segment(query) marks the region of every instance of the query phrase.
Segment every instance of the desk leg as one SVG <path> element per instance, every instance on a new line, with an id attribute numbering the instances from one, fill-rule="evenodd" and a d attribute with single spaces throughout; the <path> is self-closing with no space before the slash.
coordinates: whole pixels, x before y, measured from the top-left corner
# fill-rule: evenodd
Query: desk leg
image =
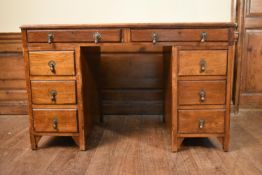
<path id="1" fill-rule="evenodd" d="M 38 147 L 38 143 L 40 140 L 42 136 L 36 136 L 31 133 L 30 134 L 31 149 L 33 150 L 36 150 Z"/>
<path id="2" fill-rule="evenodd" d="M 170 66 L 171 66 L 170 70 L 170 77 L 171 77 L 170 81 L 171 85 L 171 108 L 172 126 L 172 151 L 176 152 L 179 148 L 181 143 L 182 143 L 181 139 L 177 137 L 177 116 L 177 95 L 177 71 L 178 59 L 177 61 L 178 50 L 176 47 L 172 47 L 171 63 Z"/>

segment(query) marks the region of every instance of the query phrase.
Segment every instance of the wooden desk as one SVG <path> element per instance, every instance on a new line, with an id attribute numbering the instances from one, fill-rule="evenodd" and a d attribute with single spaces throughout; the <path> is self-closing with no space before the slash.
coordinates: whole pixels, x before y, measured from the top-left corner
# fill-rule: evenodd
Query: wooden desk
<path id="1" fill-rule="evenodd" d="M 102 50 L 112 51 L 125 49 L 124 53 L 131 51 L 139 53 L 146 51 L 160 50 L 164 64 L 163 70 L 164 104 L 164 119 L 170 131 L 172 139 L 172 151 L 177 151 L 185 137 L 217 137 L 222 144 L 225 151 L 229 150 L 230 126 L 230 109 L 234 46 L 234 24 L 230 23 L 192 23 L 190 24 L 139 24 L 71 25 L 29 25 L 21 27 L 23 42 L 26 71 L 27 86 L 29 97 L 30 134 L 32 149 L 36 149 L 39 141 L 43 135 L 72 136 L 82 151 L 87 148 L 86 139 L 89 134 L 95 121 L 102 120 L 102 113 L 101 100 L 103 95 L 100 90 L 102 85 L 99 81 L 99 71 L 101 54 Z M 143 70 L 137 70 L 138 74 Z M 119 64 L 119 68 L 124 68 Z"/>

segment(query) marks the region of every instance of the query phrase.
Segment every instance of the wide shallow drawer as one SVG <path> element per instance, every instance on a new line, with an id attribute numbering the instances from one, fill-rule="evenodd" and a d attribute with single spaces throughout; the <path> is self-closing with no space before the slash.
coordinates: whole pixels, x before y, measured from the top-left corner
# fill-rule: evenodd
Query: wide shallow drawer
<path id="1" fill-rule="evenodd" d="M 75 69 L 74 52 L 72 51 L 41 51 L 37 52 L 30 52 L 29 54 L 30 70 L 30 74 L 33 75 L 75 75 Z"/>
<path id="2" fill-rule="evenodd" d="M 179 63 L 178 72 L 180 76 L 189 75 L 226 75 L 227 71 L 227 50 L 184 50 L 179 52 Z"/>
<path id="3" fill-rule="evenodd" d="M 35 104 L 75 104 L 76 102 L 76 85 L 75 81 L 31 81 L 32 99 L 32 103 Z"/>
<path id="4" fill-rule="evenodd" d="M 77 118 L 77 110 L 75 109 L 33 109 L 33 116 L 34 130 L 37 132 L 76 132 L 78 131 Z"/>
<path id="5" fill-rule="evenodd" d="M 178 132 L 181 133 L 223 133 L 224 131 L 224 126 L 225 110 L 221 109 L 222 110 L 179 110 L 178 113 Z"/>
<path id="6" fill-rule="evenodd" d="M 178 84 L 178 97 L 179 105 L 190 105 L 209 104 L 219 105 L 225 104 L 226 88 L 226 81 L 222 80 L 218 80 L 220 81 L 179 81 Z"/>
<path id="7" fill-rule="evenodd" d="M 121 30 L 119 29 L 86 29 L 82 30 L 28 30 L 27 35 L 29 44 L 30 43 L 54 43 L 73 42 L 96 42 L 94 41 L 101 42 L 120 42 L 121 40 Z"/>
<path id="8" fill-rule="evenodd" d="M 132 29 L 131 32 L 131 41 L 149 42 L 153 42 L 154 38 L 156 43 L 157 42 L 182 41 L 188 42 L 186 41 L 192 41 L 205 42 L 212 41 L 216 42 L 223 41 L 228 41 L 229 36 L 229 32 L 228 29 Z"/>

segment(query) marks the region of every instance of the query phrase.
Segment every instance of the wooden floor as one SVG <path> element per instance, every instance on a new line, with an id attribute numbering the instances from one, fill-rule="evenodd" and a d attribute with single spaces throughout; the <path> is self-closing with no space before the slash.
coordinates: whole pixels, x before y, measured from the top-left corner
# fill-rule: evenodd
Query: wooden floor
<path id="1" fill-rule="evenodd" d="M 90 138 L 88 151 L 79 151 L 70 137 L 46 137 L 40 143 L 41 148 L 36 151 L 30 150 L 28 130 L 27 126 L 28 122 L 27 116 L 0 116 L 0 174 L 3 175 L 11 174 L 16 175 L 22 174 L 27 175 L 33 174 L 37 175 L 60 174 L 66 174 L 70 175 L 77 174 L 99 175 L 122 174 L 141 174 L 146 175 L 177 174 L 181 175 L 194 174 L 204 174 L 208 175 L 225 174 L 232 175 L 236 174 L 247 175 L 262 175 L 262 111 L 241 111 L 239 117 L 232 117 L 232 132 L 231 152 L 224 153 L 215 139 L 188 139 L 184 141 L 183 149 L 177 153 L 170 153 L 170 141 L 167 136 L 167 132 L 160 116 L 106 116 L 104 125 L 96 126 Z"/>

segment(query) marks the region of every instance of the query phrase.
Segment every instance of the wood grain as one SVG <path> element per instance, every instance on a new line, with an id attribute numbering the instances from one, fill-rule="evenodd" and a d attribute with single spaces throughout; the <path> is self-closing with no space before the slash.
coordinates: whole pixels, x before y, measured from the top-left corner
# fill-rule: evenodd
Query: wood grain
<path id="1" fill-rule="evenodd" d="M 131 30 L 131 40 L 137 42 L 142 42 L 140 41 L 148 42 L 152 42 L 152 34 L 155 33 L 157 34 L 157 42 L 170 41 L 200 41 L 201 39 L 201 34 L 202 32 L 206 32 L 208 36 L 206 41 L 227 41 L 229 36 L 228 33 L 229 35 L 228 29 L 209 29 L 205 28 L 203 29 L 135 29 Z"/>
<path id="2" fill-rule="evenodd" d="M 75 104 L 76 102 L 76 85 L 75 81 L 31 81 L 32 93 L 32 103 L 35 104 Z M 54 90 L 58 93 L 57 94 L 55 97 L 55 101 L 53 101 L 52 102 L 50 93 L 53 89 Z"/>
<path id="3" fill-rule="evenodd" d="M 108 101 L 130 101 L 128 100 L 135 101 L 162 101 L 163 97 L 163 90 L 161 89 L 123 89 L 115 90 L 109 89 L 105 89 L 101 91 L 102 98 L 103 100 Z"/>
<path id="4" fill-rule="evenodd" d="M 22 89 L 15 89 L 11 90 L 0 90 L 0 101 L 17 101 L 15 100 L 20 101 L 27 101 L 27 95 L 26 90 Z"/>
<path id="5" fill-rule="evenodd" d="M 243 80 L 242 91 L 246 93 L 257 93 L 257 95 L 262 95 L 262 69 L 261 71 L 262 63 L 261 61 L 262 57 L 262 51 L 261 46 L 262 48 L 262 43 L 257 41 L 261 41 L 262 37 L 262 30 L 248 30 L 247 32 L 246 30 L 247 45 L 247 49 L 245 62 L 243 74 Z"/>
<path id="6" fill-rule="evenodd" d="M 41 29 L 55 29 L 59 28 L 66 29 L 82 29 L 107 28 L 134 28 L 183 28 L 216 28 L 225 28 L 234 27 L 234 23 L 230 22 L 223 22 L 203 23 L 199 23 L 196 22 L 192 23 L 121 23 L 115 24 L 117 23 L 105 24 L 48 24 L 50 25 L 42 24 L 37 24 L 39 25 L 33 24 L 29 24 L 20 26 L 21 29 L 36 29 L 34 30 Z"/>
<path id="7" fill-rule="evenodd" d="M 29 53 L 30 75 L 75 75 L 75 69 L 74 52 L 72 51 L 48 51 L 42 52 L 44 51 L 39 51 L 37 52 L 31 52 Z M 50 70 L 49 62 L 52 61 L 55 63 L 54 72 Z"/>
<path id="8" fill-rule="evenodd" d="M 107 53 L 101 54 L 100 73 L 101 81 L 101 85 L 103 89 L 128 89 L 159 88 L 163 88 L 163 58 L 162 53 L 141 53 Z"/>
<path id="9" fill-rule="evenodd" d="M 262 172 L 261 168 L 262 164 L 262 150 L 261 111 L 249 110 L 241 110 L 238 117 L 232 117 L 232 123 L 231 134 L 232 132 L 231 152 L 222 152 L 219 142 L 212 138 L 197 138 L 185 139 L 182 145 L 181 151 L 177 153 L 170 153 L 170 141 L 166 127 L 161 121 L 161 116 L 144 116 L 138 115 L 126 116 L 108 116 L 105 120 L 103 125 L 96 126 L 90 136 L 88 143 L 90 149 L 84 152 L 79 150 L 71 138 L 67 137 L 44 137 L 41 141 L 41 148 L 37 152 L 27 149 L 30 145 L 28 141 L 29 134 L 27 129 L 28 125 L 28 120 L 27 116 L 12 116 L 0 115 L 0 121 L 1 125 L 0 130 L 0 168 L 2 174 L 16 175 L 29 174 L 49 175 L 54 174 L 106 174 L 110 175 L 115 174 L 129 174 L 146 175 L 149 173 L 153 175 L 166 174 L 174 175 L 177 174 L 188 175 L 193 174 L 197 175 L 210 174 L 239 175 L 260 175 Z"/>
<path id="10" fill-rule="evenodd" d="M 45 43 L 49 42 L 48 41 L 48 34 L 53 34 L 53 38 L 52 42 L 56 43 L 57 42 L 94 42 L 94 34 L 97 32 L 101 34 L 101 38 L 98 42 L 120 42 L 121 40 L 121 30 L 119 29 L 89 29 L 87 30 L 37 30 L 29 30 L 28 33 L 28 42 Z"/>
<path id="11" fill-rule="evenodd" d="M 78 121 L 77 116 L 77 110 L 73 109 L 33 109 L 33 115 L 34 131 L 39 132 L 76 132 L 78 131 L 78 127 L 77 122 Z M 57 118 L 57 129 L 53 128 L 53 120 Z"/>
<path id="12" fill-rule="evenodd" d="M 90 135 L 94 125 L 96 123 L 103 120 L 102 115 L 101 105 L 100 88 L 99 79 L 97 75 L 99 74 L 100 56 L 100 47 L 88 47 L 86 48 L 81 48 L 77 49 L 78 56 L 77 57 L 77 66 L 79 75 L 78 78 L 77 91 L 78 89 L 78 107 L 81 112 L 79 115 L 79 122 L 78 124 L 80 129 L 79 134 L 79 140 L 80 150 L 86 150 L 89 145 L 87 145 L 88 137 Z"/>
<path id="13" fill-rule="evenodd" d="M 163 98 L 161 94 L 164 82 L 163 67 L 163 55 L 161 47 L 154 47 L 154 49 L 150 47 L 134 47 L 137 49 L 129 49 L 133 47 L 115 47 L 114 51 L 107 47 L 102 47 L 101 53 L 100 70 L 100 74 L 98 78 L 100 81 L 103 114 L 108 114 L 159 114 L 163 111 L 161 102 Z"/>
<path id="14" fill-rule="evenodd" d="M 22 52 L 21 35 L 20 33 L 0 33 L 0 114 L 27 114 L 27 97 L 25 84 L 25 76 L 23 56 Z"/>
<path id="15" fill-rule="evenodd" d="M 24 80 L 25 78 L 24 66 L 23 57 L 22 53 L 0 53 L 0 71 L 1 69 L 0 79 L 4 80 L 11 79 L 20 79 Z"/>
<path id="16" fill-rule="evenodd" d="M 103 109 L 103 114 L 108 115 L 120 115 L 137 114 L 148 115 L 159 115 L 163 113 L 163 102 L 161 101 L 118 101 L 108 101 L 110 102 L 104 101 L 102 105 Z"/>
<path id="17" fill-rule="evenodd" d="M 15 89 L 21 89 L 25 90 L 26 88 L 26 83 L 24 79 L 22 80 L 0 80 L 0 88 L 1 90 L 4 89 L 10 90 Z"/>
<path id="18" fill-rule="evenodd" d="M 178 72 L 179 76 L 200 75 L 226 75 L 227 71 L 227 50 L 183 50 L 179 52 L 179 59 Z M 200 66 L 201 61 L 205 61 L 204 66 L 205 70 L 201 72 L 201 64 Z"/>
<path id="19" fill-rule="evenodd" d="M 15 99 L 17 100 L 9 101 L 0 101 L 0 115 L 23 115 L 28 114 L 28 105 L 27 100 L 22 100 L 24 101 L 19 100 Z"/>
<path id="20" fill-rule="evenodd" d="M 225 104 L 226 86 L 226 82 L 222 80 L 218 81 L 180 81 L 178 84 L 178 101 L 179 105 L 188 105 L 207 104 Z M 200 96 L 199 94 L 201 90 L 205 91 L 205 99 L 204 101 L 200 101 Z"/>
<path id="21" fill-rule="evenodd" d="M 254 17 L 258 16 L 260 17 L 262 16 L 262 12 L 261 7 L 262 9 L 262 4 L 260 0 L 249 0 L 245 3 L 247 3 L 247 12 L 246 12 L 248 17 L 251 17 L 249 16 Z"/>
<path id="22" fill-rule="evenodd" d="M 226 110 L 179 110 L 178 113 L 178 132 L 181 133 L 199 133 L 197 134 L 206 133 L 224 133 L 225 129 L 224 125 L 225 111 Z M 199 127 L 199 120 L 204 120 L 204 127 L 202 128 Z"/>
<path id="23" fill-rule="evenodd" d="M 121 111 L 130 114 L 132 109 L 139 114 L 151 114 L 145 112 L 152 111 L 156 114 L 162 114 L 164 109 L 163 102 L 164 96 L 156 92 L 165 90 L 165 120 L 170 127 L 171 143 L 171 149 L 176 152 L 180 147 L 185 137 L 196 137 L 201 135 L 189 133 L 178 134 L 178 105 L 189 105 L 180 109 L 197 110 L 226 110 L 226 116 L 221 124 L 225 128 L 225 134 L 212 132 L 203 136 L 216 136 L 223 145 L 224 150 L 228 151 L 229 135 L 229 124 L 231 77 L 233 58 L 234 30 L 233 26 L 225 23 L 216 25 L 208 24 L 202 24 L 189 26 L 185 24 L 163 24 L 161 29 L 158 25 L 142 24 L 135 27 L 131 25 L 99 25 L 93 29 L 91 25 L 83 29 L 85 25 L 67 26 L 54 28 L 51 24 L 48 28 L 39 26 L 22 28 L 25 53 L 25 62 L 27 66 L 27 73 L 29 73 L 28 64 L 28 50 L 37 52 L 52 51 L 75 51 L 75 76 L 52 77 L 36 76 L 27 77 L 28 86 L 28 92 L 32 94 L 33 105 L 29 104 L 31 108 L 39 106 L 45 108 L 43 105 L 71 104 L 69 106 L 63 105 L 67 109 L 77 104 L 78 114 L 78 124 L 79 132 L 70 134 L 81 150 L 85 150 L 87 143 L 86 137 L 90 134 L 95 120 L 99 117 L 103 122 L 102 114 L 113 114 Z M 196 51 L 191 55 L 181 56 L 181 60 L 185 59 L 187 65 L 195 61 L 199 61 L 199 56 L 206 56 L 208 63 L 205 77 L 201 78 L 193 73 L 186 73 L 182 79 L 178 75 L 180 56 L 179 51 L 185 51 L 184 55 L 191 51 Z M 49 92 L 55 87 L 59 88 L 58 94 L 62 92 L 63 97 L 60 103 L 50 103 L 50 97 Z M 41 137 L 45 135 L 56 135 L 52 133 L 35 133 L 31 131 L 31 137 L 32 148 L 35 150 Z M 101 32 L 102 38 L 99 42 L 94 42 L 94 35 L 97 31 Z M 199 95 L 200 90 L 206 90 L 205 99 L 201 103 Z M 152 31 L 157 33 L 156 41 L 161 43 L 152 44 Z M 138 95 L 148 90 L 154 92 L 150 100 L 146 94 Z M 68 85 L 60 83 L 76 82 L 74 88 L 72 83 L 68 91 Z M 51 42 L 47 44 L 48 34 L 52 34 Z M 205 40 L 200 40 L 203 32 L 207 34 Z M 119 92 L 124 91 L 132 92 L 129 96 Z M 42 82 L 42 87 L 38 88 L 36 82 Z M 65 101 L 74 97 L 73 101 Z M 121 26 L 127 26 L 123 31 Z M 217 58 L 221 60 L 216 65 Z M 188 56 L 193 59 L 186 60 Z M 30 113 L 32 123 L 33 115 Z M 127 50 L 123 49 L 127 45 Z M 51 82 L 56 82 L 53 86 Z M 206 104 L 208 108 L 203 108 Z M 57 136 L 62 136 L 59 132 Z"/>
<path id="24" fill-rule="evenodd" d="M 262 6 L 262 2 L 259 0 L 242 0 L 238 2 L 238 21 L 237 21 L 239 25 L 238 29 L 239 33 L 239 40 L 237 44 L 236 53 L 235 80 L 234 93 L 235 108 L 235 112 L 238 113 L 239 108 L 262 108 L 262 83 L 261 85 L 262 77 L 261 64 L 262 54 L 261 45 L 262 33 L 261 28 L 262 12 L 261 8 Z"/>
<path id="25" fill-rule="evenodd" d="M 22 52 L 22 48 L 21 33 L 18 33 L 10 32 L 8 33 L 0 33 L 0 52 L 3 53 L 20 53 Z"/>

